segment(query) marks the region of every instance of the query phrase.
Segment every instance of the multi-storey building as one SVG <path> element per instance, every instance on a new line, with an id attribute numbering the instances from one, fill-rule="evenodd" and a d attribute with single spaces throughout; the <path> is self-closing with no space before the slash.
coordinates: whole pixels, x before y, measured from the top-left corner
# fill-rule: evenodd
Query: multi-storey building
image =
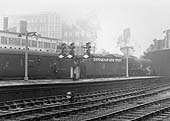
<path id="1" fill-rule="evenodd" d="M 16 15 L 10 16 L 8 17 L 9 23 L 9 28 L 17 27 L 17 32 L 22 32 L 20 28 L 21 28 L 20 25 L 21 25 L 20 21 L 26 21 L 27 26 L 27 30 L 30 31 L 35 31 L 42 36 L 53 38 L 61 39 L 62 37 L 62 22 L 61 18 L 58 14 L 54 13 L 41 13 L 43 14 L 38 14 L 22 15 Z"/>
<path id="2" fill-rule="evenodd" d="M 77 23 L 73 25 L 74 24 L 69 25 L 66 23 L 64 23 L 64 21 L 60 15 L 55 13 L 43 13 L 41 14 L 22 15 L 18 15 L 10 16 L 8 18 L 4 19 L 4 23 L 5 29 L 3 30 L 7 31 L 6 30 L 14 32 L 20 32 L 22 33 L 26 31 L 26 30 L 32 32 L 36 32 L 42 36 L 44 37 L 60 39 L 61 41 L 66 43 L 69 44 L 73 42 L 75 43 L 76 47 L 76 53 L 77 55 L 84 54 L 84 48 L 82 48 L 87 42 L 91 42 L 92 47 L 92 51 L 94 54 L 97 36 L 97 32 L 95 30 L 91 29 L 90 29 L 85 25 L 81 25 Z"/>
<path id="3" fill-rule="evenodd" d="M 42 36 L 37 38 L 37 37 L 28 36 L 28 46 L 29 50 L 40 51 L 54 52 L 57 53 L 55 52 L 60 52 L 58 46 L 62 43 L 61 40 L 53 38 L 43 37 Z M 24 35 L 21 37 L 17 36 L 19 35 L 19 33 L 13 32 L 1 31 L 0 29 L 0 47 L 3 48 L 19 49 L 20 50 L 25 49 L 26 40 L 26 36 Z"/>

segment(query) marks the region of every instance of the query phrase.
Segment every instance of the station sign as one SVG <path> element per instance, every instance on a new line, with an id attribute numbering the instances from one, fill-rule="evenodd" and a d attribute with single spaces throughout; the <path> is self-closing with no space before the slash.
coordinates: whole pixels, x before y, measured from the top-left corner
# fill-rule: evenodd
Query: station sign
<path id="1" fill-rule="evenodd" d="M 93 57 L 92 60 L 94 62 L 122 62 L 122 59 L 118 58 L 111 58 L 97 57 Z"/>

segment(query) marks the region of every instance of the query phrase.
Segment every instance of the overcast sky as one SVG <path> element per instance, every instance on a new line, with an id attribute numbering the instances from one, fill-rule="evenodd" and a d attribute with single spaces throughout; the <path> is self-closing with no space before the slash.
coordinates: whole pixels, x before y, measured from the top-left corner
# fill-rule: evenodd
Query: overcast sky
<path id="1" fill-rule="evenodd" d="M 113 53 L 119 52 L 119 48 L 117 46 L 117 38 L 124 29 L 128 27 L 131 29 L 131 40 L 134 46 L 135 50 L 135 55 L 141 55 L 147 48 L 154 38 L 163 38 L 163 31 L 170 28 L 170 0 L 1 0 L 0 9 L 1 24 L 2 22 L 2 17 L 5 16 L 15 14 L 26 14 L 44 12 L 48 11 L 49 12 L 59 12 L 63 14 L 68 15 L 68 17 L 73 18 L 85 16 L 89 13 L 94 13 L 97 15 L 97 19 L 101 27 L 99 31 L 100 34 L 98 35 L 97 48 L 99 49 L 103 48 Z"/>

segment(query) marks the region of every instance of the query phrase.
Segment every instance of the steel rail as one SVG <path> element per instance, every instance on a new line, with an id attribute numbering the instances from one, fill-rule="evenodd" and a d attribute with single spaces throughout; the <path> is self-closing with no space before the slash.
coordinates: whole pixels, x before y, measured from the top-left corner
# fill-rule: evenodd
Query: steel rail
<path id="1" fill-rule="evenodd" d="M 70 104 L 73 106 L 77 104 L 77 106 L 80 105 L 79 107 L 75 108 L 74 107 L 63 111 L 64 110 L 60 111 L 57 112 L 55 109 L 59 109 L 62 107 L 60 106 L 54 106 L 44 107 L 40 109 L 38 108 L 39 109 L 26 110 L 25 113 L 34 112 L 38 113 L 38 112 L 40 113 L 44 111 L 46 111 L 50 113 L 45 114 L 44 114 L 30 118 L 29 119 L 32 120 L 36 120 L 38 117 L 38 119 L 49 118 L 55 116 L 67 115 L 73 113 L 75 113 L 81 111 L 89 110 L 94 109 L 108 105 L 113 104 L 115 104 L 122 101 L 126 101 L 128 100 L 135 99 L 147 96 L 152 96 L 150 95 L 156 94 L 163 91 L 169 90 L 169 88 L 165 88 L 167 89 L 156 91 L 158 92 L 152 92 L 152 94 L 150 93 L 140 95 L 136 96 L 126 97 L 125 99 L 121 99 L 119 100 L 106 103 L 105 104 L 101 102 L 95 105 L 85 106 L 81 106 L 81 103 L 76 103 Z M 24 111 L 20 112 L 17 113 L 16 112 L 12 115 L 18 115 L 18 113 L 20 113 L 24 114 Z M 86 101 L 82 103 L 86 104 L 89 103 L 87 102 L 89 101 Z M 52 112 L 51 113 L 49 111 L 51 111 L 53 110 L 52 109 L 56 111 L 52 113 Z M 95 102 L 99 100 L 99 99 L 97 100 L 93 100 L 93 102 Z M 62 106 L 66 107 L 69 105 L 64 105 Z M 105 100 L 109 99 L 108 98 L 106 99 Z M 103 100 L 104 100 L 104 99 L 100 99 Z M 8 116 L 10 117 L 9 114 Z M 28 119 L 24 119 L 27 120 L 28 120 Z"/>

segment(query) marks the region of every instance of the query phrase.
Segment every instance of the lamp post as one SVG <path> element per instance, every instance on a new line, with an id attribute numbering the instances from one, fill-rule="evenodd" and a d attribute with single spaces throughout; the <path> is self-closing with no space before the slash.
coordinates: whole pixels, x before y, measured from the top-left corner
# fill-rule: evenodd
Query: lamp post
<path id="1" fill-rule="evenodd" d="M 27 81 L 28 81 L 28 36 L 37 36 L 36 33 L 37 32 L 28 32 L 24 33 L 21 33 L 17 36 L 22 37 L 22 35 L 25 35 L 26 36 L 25 49 L 25 73 L 24 80 Z"/>

